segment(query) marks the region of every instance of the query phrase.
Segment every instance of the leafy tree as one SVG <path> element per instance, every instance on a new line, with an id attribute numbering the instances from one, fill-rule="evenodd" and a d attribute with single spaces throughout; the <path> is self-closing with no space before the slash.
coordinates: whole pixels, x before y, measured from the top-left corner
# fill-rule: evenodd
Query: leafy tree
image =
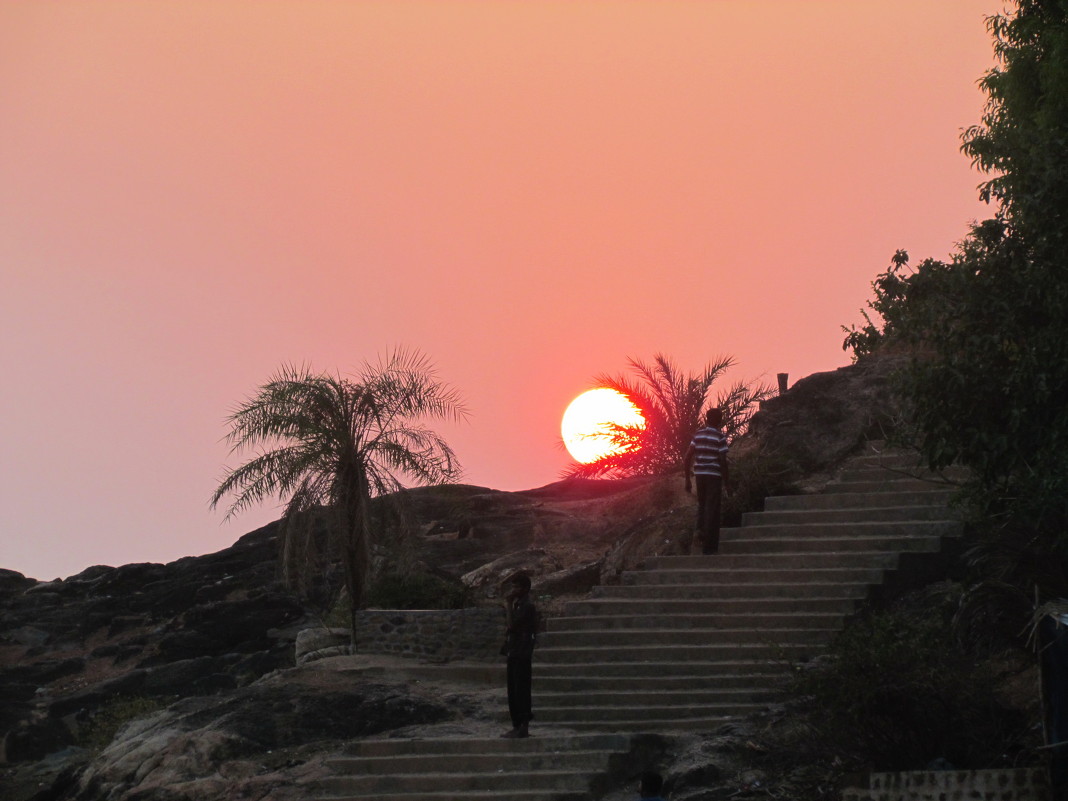
<path id="1" fill-rule="evenodd" d="M 976 493 L 988 519 L 1005 520 L 1043 549 L 1067 545 L 1068 524 L 1068 378 L 1068 182 L 1068 4 L 1054 0 L 1017 0 L 1014 12 L 990 17 L 987 25 L 994 39 L 997 64 L 980 82 L 989 99 L 980 124 L 964 131 L 962 148 L 977 167 L 992 176 L 979 188 L 981 198 L 1001 204 L 994 217 L 975 225 L 949 261 L 925 260 L 915 271 L 907 272 L 907 255 L 900 250 L 891 267 L 874 281 L 875 300 L 868 306 L 882 318 L 882 329 L 869 318 L 863 329 L 849 329 L 845 343 L 859 358 L 880 349 L 899 348 L 912 355 L 902 381 L 925 456 L 937 468 L 958 460 L 976 471 Z"/>
<path id="2" fill-rule="evenodd" d="M 993 37 L 997 64 L 980 82 L 989 99 L 980 124 L 964 131 L 962 148 L 977 167 L 993 176 L 979 188 L 981 199 L 1000 201 L 1004 216 L 1037 255 L 1048 256 L 1064 250 L 1068 209 L 1068 162 L 1064 159 L 1068 126 L 1068 7 L 1060 0 L 1016 0 L 1016 13 L 991 16 L 987 25 Z"/>
<path id="3" fill-rule="evenodd" d="M 971 643 L 985 642 L 999 649 L 1019 640 L 1035 601 L 1068 596 L 1065 556 L 1068 548 L 1068 216 L 1068 5 L 1063 0 L 1016 0 L 1011 12 L 989 18 L 997 62 L 980 83 L 988 99 L 981 123 L 964 131 L 962 149 L 989 178 L 979 188 L 981 199 L 999 204 L 991 218 L 974 225 L 948 261 L 926 260 L 913 270 L 900 250 L 888 270 L 876 278 L 865 326 L 848 329 L 844 346 L 862 359 L 881 351 L 907 355 L 899 381 L 922 451 L 934 468 L 958 462 L 971 468 L 973 477 L 967 496 L 977 539 L 966 554 L 966 591 L 955 600 L 954 631 Z M 910 688 L 906 699 L 886 693 L 863 660 L 840 658 L 839 665 L 878 690 L 876 695 L 849 694 L 848 676 L 827 674 L 825 688 L 863 714 L 851 721 L 837 709 L 826 718 L 850 723 L 847 741 L 864 743 L 853 723 L 863 718 L 866 731 L 920 731 L 920 725 L 902 725 L 888 718 L 879 725 L 881 707 L 898 719 L 904 714 L 931 730 L 909 699 L 933 708 L 924 694 L 970 713 L 950 729 L 960 743 L 959 731 L 981 732 L 976 744 L 995 743 L 1000 754 L 1013 737 L 1006 730 L 987 730 L 973 715 L 990 688 L 954 703 L 952 696 L 975 681 L 964 672 L 953 687 Z M 941 666 L 922 652 L 948 652 L 946 644 L 925 645 L 923 634 L 889 630 L 857 631 L 853 656 L 885 652 L 886 634 L 914 645 L 910 663 L 937 666 L 937 676 L 953 675 L 954 665 Z M 867 751 L 887 746 L 868 740 Z M 895 681 L 909 674 L 893 669 Z M 924 742 L 918 736 L 900 746 Z"/>
<path id="4" fill-rule="evenodd" d="M 351 378 L 286 366 L 228 416 L 230 452 L 252 451 L 256 454 L 239 468 L 229 470 L 210 501 L 213 509 L 225 496 L 232 496 L 226 519 L 267 498 L 277 496 L 286 502 L 281 524 L 282 564 L 288 584 L 297 583 L 317 562 L 313 527 L 317 517 L 325 516 L 332 545 L 340 557 L 351 608 L 350 623 L 355 645 L 355 614 L 363 595 L 370 566 L 370 498 L 400 491 L 402 477 L 430 485 L 457 479 L 460 469 L 453 451 L 440 436 L 420 422 L 423 418 L 464 419 L 467 413 L 457 392 L 438 380 L 428 359 L 420 353 L 400 349 Z"/>
<path id="5" fill-rule="evenodd" d="M 771 397 L 772 389 L 762 384 L 737 382 L 711 400 L 710 394 L 715 383 L 735 362 L 731 357 L 719 357 L 698 373 L 684 373 L 664 354 L 656 354 L 651 363 L 628 358 L 631 376 L 601 374 L 593 379 L 596 386 L 613 389 L 627 397 L 639 410 L 645 422 L 644 426 L 609 425 L 605 428 L 619 451 L 587 464 L 574 464 L 564 474 L 571 477 L 626 476 L 665 474 L 681 469 L 686 451 L 708 408 L 716 406 L 723 410 L 725 432 L 730 440 L 744 431 L 759 401 Z"/>

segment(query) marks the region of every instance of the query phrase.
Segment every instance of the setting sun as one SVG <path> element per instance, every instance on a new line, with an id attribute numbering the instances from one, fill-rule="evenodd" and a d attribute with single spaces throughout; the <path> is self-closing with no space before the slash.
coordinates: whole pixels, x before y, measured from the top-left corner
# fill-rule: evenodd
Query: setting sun
<path id="1" fill-rule="evenodd" d="M 597 388 L 585 392 L 574 399 L 565 411 L 561 425 L 562 436 L 567 450 L 576 461 L 587 464 L 620 450 L 609 435 L 607 426 L 612 425 L 644 427 L 644 419 L 636 406 L 623 393 L 607 388 Z"/>

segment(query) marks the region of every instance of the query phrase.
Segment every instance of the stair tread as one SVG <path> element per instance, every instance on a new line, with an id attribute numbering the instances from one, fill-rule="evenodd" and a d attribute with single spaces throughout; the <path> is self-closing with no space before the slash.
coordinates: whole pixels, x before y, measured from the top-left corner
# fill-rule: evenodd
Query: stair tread
<path id="1" fill-rule="evenodd" d="M 713 633 L 721 635 L 736 633 L 759 633 L 763 635 L 769 635 L 789 633 L 838 630 L 838 627 L 830 626 L 819 628 L 777 627 L 760 628 L 756 629 L 743 627 L 673 628 L 661 626 L 647 628 L 605 629 L 586 629 L 571 631 L 554 630 L 546 633 L 546 637 L 560 634 L 591 635 L 599 633 L 610 634 L 621 638 L 660 633 L 685 634 L 689 636 L 704 633 Z M 552 647 L 546 643 L 545 648 Z"/>

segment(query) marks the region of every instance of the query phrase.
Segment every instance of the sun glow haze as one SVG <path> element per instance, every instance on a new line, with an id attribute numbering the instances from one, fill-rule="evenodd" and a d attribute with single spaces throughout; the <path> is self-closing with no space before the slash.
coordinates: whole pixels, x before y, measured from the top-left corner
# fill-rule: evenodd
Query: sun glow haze
<path id="1" fill-rule="evenodd" d="M 740 378 L 787 371 L 793 380 L 847 364 L 840 325 L 858 322 L 873 280 L 900 247 L 913 257 L 945 259 L 973 221 L 995 213 L 975 197 L 982 176 L 960 152 L 959 130 L 980 120 L 985 98 L 976 82 L 995 62 L 984 16 L 1002 11 L 1003 0 L 750 0 L 738 3 L 661 0 L 540 2 L 369 0 L 363 2 L 56 0 L 0 3 L 0 360 L 6 379 L 0 398 L 0 566 L 44 580 L 76 574 L 91 565 L 161 562 L 218 551 L 281 513 L 271 502 L 227 522 L 207 502 L 229 458 L 223 424 L 227 411 L 285 363 L 350 374 L 394 345 L 421 349 L 475 411 L 469 422 L 430 423 L 457 453 L 469 485 L 516 492 L 544 485 L 574 462 L 559 445 L 562 408 L 596 376 L 626 370 L 626 358 L 668 354 L 684 369 L 697 369 L 717 353 L 736 356 Z"/>
<path id="2" fill-rule="evenodd" d="M 565 411 L 561 425 L 562 436 L 567 450 L 576 461 L 585 464 L 593 462 L 607 455 L 619 452 L 620 448 L 613 442 L 608 432 L 608 426 L 612 424 L 623 426 L 644 426 L 645 421 L 638 409 L 626 396 L 615 390 L 607 388 L 597 388 L 585 392 L 574 399 Z"/>

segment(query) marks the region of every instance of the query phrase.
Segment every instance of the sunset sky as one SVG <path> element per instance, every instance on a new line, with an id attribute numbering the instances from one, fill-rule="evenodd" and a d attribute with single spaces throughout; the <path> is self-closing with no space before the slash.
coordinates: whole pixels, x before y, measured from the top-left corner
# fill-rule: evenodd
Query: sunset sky
<path id="1" fill-rule="evenodd" d="M 620 372 L 627 359 L 665 352 L 692 370 L 721 353 L 737 357 L 736 377 L 797 378 L 846 365 L 840 325 L 857 322 L 872 280 L 899 247 L 918 259 L 946 256 L 973 220 L 991 213 L 975 196 L 980 177 L 959 152 L 959 130 L 978 121 L 984 99 L 975 82 L 993 62 L 984 17 L 1003 8 L 990 0 L 773 0 L 681 2 L 309 2 L 293 1 L 7 2 L 0 9 L 0 566 L 46 580 L 95 565 L 164 560 L 215 551 L 278 515 L 270 505 L 225 524 L 207 502 L 229 460 L 222 439 L 227 411 L 285 362 L 347 372 L 397 344 L 422 349 L 466 396 L 472 419 L 443 427 L 473 484 L 514 491 L 550 483 L 568 462 L 558 430 L 564 408 L 600 372 Z"/>

